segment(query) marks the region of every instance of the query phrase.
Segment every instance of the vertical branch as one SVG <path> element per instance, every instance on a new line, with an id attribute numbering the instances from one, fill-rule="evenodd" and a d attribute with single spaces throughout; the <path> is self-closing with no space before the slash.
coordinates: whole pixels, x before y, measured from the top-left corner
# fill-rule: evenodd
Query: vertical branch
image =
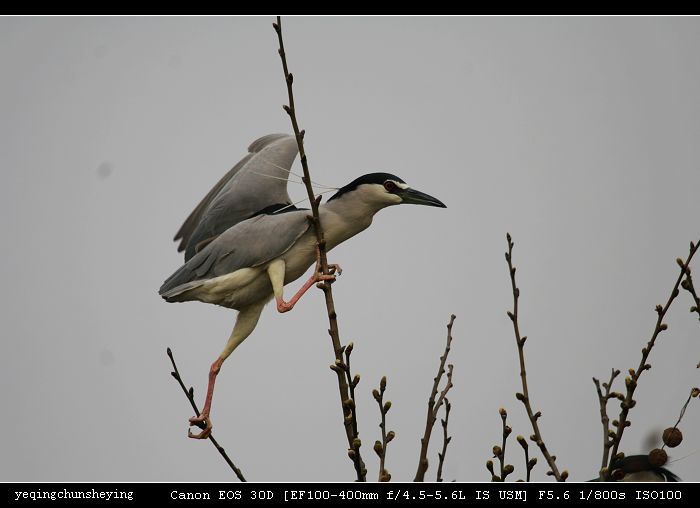
<path id="1" fill-rule="evenodd" d="M 307 158 L 304 148 L 304 131 L 300 130 L 297 119 L 293 91 L 293 76 L 288 69 L 282 33 L 281 16 L 273 25 L 278 37 L 279 47 L 278 53 L 281 59 L 288 95 L 288 105 L 283 106 L 290 118 L 296 139 L 303 171 L 303 181 L 305 185 L 311 207 L 312 215 L 310 219 L 315 231 L 318 245 L 321 270 L 323 274 L 329 274 L 325 239 L 318 211 L 320 199 L 315 197 L 312 187 Z M 333 369 L 336 372 L 340 399 L 344 417 L 344 426 L 349 447 L 348 455 L 353 462 L 358 481 L 366 481 L 366 470 L 360 454 L 361 443 L 357 430 L 356 415 L 354 409 L 354 401 L 350 396 L 348 383 L 343 369 Z M 336 366 L 343 363 L 343 348 L 341 347 L 339 330 L 332 292 L 331 283 L 327 281 L 319 285 L 324 292 L 329 324 L 328 332 L 331 338 L 336 359 Z"/>
<path id="2" fill-rule="evenodd" d="M 492 450 L 494 457 L 499 460 L 500 468 L 500 474 L 496 475 L 493 471 L 493 462 L 491 461 L 487 462 L 487 467 L 492 474 L 492 482 L 505 482 L 507 476 L 514 472 L 514 466 L 505 463 L 505 454 L 508 436 L 510 435 L 512 431 L 511 427 L 507 425 L 507 412 L 504 408 L 500 408 L 499 412 L 502 422 L 502 441 L 501 445 L 495 445 Z"/>
<path id="3" fill-rule="evenodd" d="M 681 283 L 681 287 L 689 292 L 694 302 L 694 305 L 690 307 L 690 313 L 694 312 L 698 314 L 698 318 L 700 319 L 700 297 L 695 289 L 691 275 L 691 271 L 689 266 L 686 266 L 685 269 L 686 277 Z M 691 241 L 690 248 L 692 251 L 695 247 L 695 245 Z"/>
<path id="4" fill-rule="evenodd" d="M 629 368 L 629 376 L 625 377 L 626 394 L 620 405 L 621 411 L 616 423 L 616 429 L 611 432 L 612 450 L 608 465 L 608 470 L 615 461 L 620 459 L 618 452 L 621 440 L 625 429 L 631 425 L 628 416 L 630 409 L 636 405 L 636 401 L 633 397 L 641 375 L 645 370 L 649 370 L 651 366 L 647 361 L 659 335 L 663 331 L 667 330 L 668 326 L 663 321 L 671 305 L 679 293 L 679 288 L 685 274 L 689 274 L 689 264 L 698 249 L 700 242 L 696 244 L 691 242 L 689 254 L 685 261 L 677 257 L 677 262 L 680 267 L 680 273 L 674 285 L 668 300 L 664 306 L 656 305 L 657 318 L 655 327 L 650 340 L 642 350 L 642 356 L 637 369 Z"/>
<path id="5" fill-rule="evenodd" d="M 526 482 L 531 482 L 531 472 L 537 462 L 537 457 L 529 458 L 529 448 L 528 444 L 526 440 L 522 435 L 517 435 L 516 439 L 523 449 L 525 457 L 526 467 Z"/>
<path id="6" fill-rule="evenodd" d="M 612 398 L 617 398 L 624 401 L 624 396 L 617 392 L 610 392 L 615 378 L 621 373 L 616 369 L 612 369 L 610 378 L 607 383 L 603 382 L 602 385 L 605 390 L 604 394 L 602 390 L 600 381 L 596 378 L 592 378 L 596 388 L 599 402 L 601 421 L 603 428 L 603 452 L 601 464 L 600 478 L 602 481 L 606 474 L 606 470 L 609 460 L 609 455 L 612 444 L 610 437 L 609 417 L 607 413 L 607 403 Z"/>
<path id="7" fill-rule="evenodd" d="M 522 392 L 516 393 L 516 398 L 522 402 L 525 408 L 534 433 L 531 438 L 538 446 L 551 470 L 547 474 L 553 475 L 557 481 L 565 481 L 569 473 L 565 470 L 560 473 L 555 461 L 556 457 L 550 454 L 542 437 L 537 421 L 542 412 L 533 412 L 529 396 L 525 364 L 524 351 L 524 347 L 527 337 L 525 336 L 521 337 L 519 328 L 518 317 L 518 303 L 520 291 L 516 284 L 515 275 L 516 269 L 512 263 L 512 251 L 514 244 L 509 233 L 507 234 L 508 250 L 505 255 L 508 265 L 513 294 L 513 311 L 508 311 L 508 315 L 512 321 L 519 357 Z"/>
<path id="8" fill-rule="evenodd" d="M 446 455 L 447 448 L 452 438 L 451 436 L 448 436 L 448 429 L 449 415 L 451 408 L 451 404 L 447 398 L 445 398 L 445 418 L 441 419 L 441 423 L 443 430 L 443 442 L 442 451 L 438 453 L 439 461 L 436 478 L 437 482 L 443 482 L 442 473 L 443 467 Z"/>
<path id="9" fill-rule="evenodd" d="M 380 390 L 373 389 L 373 396 L 377 402 L 380 410 L 381 420 L 380 426 L 382 435 L 382 441 L 376 441 L 374 445 L 374 450 L 379 457 L 380 462 L 378 482 L 387 482 L 391 480 L 391 475 L 385 466 L 386 458 L 386 454 L 388 443 L 394 439 L 395 435 L 394 431 L 386 432 L 386 415 L 392 406 L 391 401 L 384 402 L 383 398 L 386 387 L 386 377 L 382 376 L 380 383 Z"/>
<path id="10" fill-rule="evenodd" d="M 453 386 L 452 381 L 453 365 L 448 365 L 447 382 L 445 387 L 438 397 L 438 390 L 439 384 L 445 371 L 445 364 L 451 348 L 453 323 L 456 318 L 455 314 L 451 316 L 450 320 L 447 326 L 447 335 L 446 346 L 443 354 L 440 358 L 440 363 L 438 371 L 434 381 L 428 404 L 425 430 L 424 435 L 421 439 L 421 447 L 418 466 L 414 481 L 424 481 L 425 474 L 429 466 L 427 456 L 430 438 L 434 424 L 437 419 L 438 410 L 443 403 L 448 392 Z"/>
<path id="11" fill-rule="evenodd" d="M 194 392 L 191 386 L 188 391 L 183 382 L 175 362 L 173 354 L 169 346 L 167 349 L 167 354 L 170 359 L 174 370 L 170 373 L 179 384 L 190 403 L 196 415 L 199 416 L 200 412 L 194 399 Z M 237 477 L 242 482 L 247 482 L 241 471 L 233 462 L 229 457 L 222 446 L 216 441 L 211 433 L 208 438 L 222 456 Z"/>
<path id="12" fill-rule="evenodd" d="M 355 345 L 351 341 L 343 350 L 345 357 L 345 373 L 346 379 L 349 389 L 350 399 L 352 403 L 350 408 L 352 420 L 352 427 L 353 435 L 357 437 L 359 435 L 357 423 L 355 388 L 361 379 L 359 375 L 352 376 L 351 372 L 350 357 Z"/>

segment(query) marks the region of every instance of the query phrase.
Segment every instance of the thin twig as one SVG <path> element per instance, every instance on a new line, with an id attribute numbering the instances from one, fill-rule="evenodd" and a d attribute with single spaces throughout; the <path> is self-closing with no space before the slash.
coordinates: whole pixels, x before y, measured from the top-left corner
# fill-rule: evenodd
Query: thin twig
<path id="1" fill-rule="evenodd" d="M 531 482 L 531 472 L 537 462 L 537 457 L 529 458 L 529 448 L 528 444 L 526 440 L 522 435 L 517 435 L 516 439 L 523 449 L 525 457 L 526 469 L 526 482 Z"/>
<path id="2" fill-rule="evenodd" d="M 673 434 L 677 429 L 681 421 L 692 398 L 697 398 L 700 394 L 700 389 L 696 387 L 692 388 L 688 397 L 681 410 L 678 418 L 672 429 L 671 428 L 669 434 Z M 665 438 L 662 450 L 667 446 L 666 440 Z M 664 433 L 664 439 L 666 434 L 666 430 Z M 674 447 L 673 443 L 669 446 Z"/>
<path id="3" fill-rule="evenodd" d="M 679 258 L 676 260 L 680 267 L 680 273 L 674 285 L 668 300 L 664 306 L 656 305 L 657 319 L 652 336 L 646 346 L 642 348 L 642 356 L 639 365 L 636 370 L 631 368 L 625 380 L 626 390 L 626 396 L 620 405 L 621 411 L 616 423 L 616 429 L 611 432 L 612 448 L 608 466 L 609 471 L 612 463 L 619 459 L 618 452 L 621 440 L 625 429 L 631 425 L 628 419 L 629 410 L 637 404 L 633 397 L 639 378 L 644 371 L 650 369 L 651 365 L 647 361 L 660 333 L 669 327 L 663 321 L 671 305 L 679 293 L 679 287 L 688 270 L 689 264 L 700 245 L 700 241 L 694 245 L 691 241 L 689 255 L 685 261 Z"/>
<path id="4" fill-rule="evenodd" d="M 170 359 L 174 370 L 170 373 L 179 384 L 190 403 L 196 415 L 200 417 L 200 412 L 196 404 L 194 397 L 194 392 L 192 386 L 188 390 L 183 382 L 175 362 L 171 348 L 167 347 L 167 354 Z M 224 449 L 216 440 L 211 433 L 208 438 L 219 452 L 240 481 L 244 482 L 248 481 L 244 477 L 241 471 L 233 462 L 227 454 Z"/>
<path id="5" fill-rule="evenodd" d="M 312 215 L 309 219 L 313 225 L 318 244 L 321 273 L 329 274 L 326 250 L 326 244 L 318 210 L 320 199 L 314 196 L 308 164 L 303 141 L 305 131 L 300 130 L 297 119 L 293 91 L 293 76 L 288 69 L 282 33 L 281 16 L 273 25 L 278 37 L 279 47 L 278 53 L 281 59 L 288 95 L 289 104 L 284 107 L 290 118 L 296 139 L 304 175 L 302 179 L 306 188 L 311 207 Z M 343 421 L 349 446 L 348 455 L 353 462 L 358 481 L 366 481 L 366 470 L 360 454 L 361 443 L 357 429 L 356 413 L 353 409 L 354 401 L 350 396 L 349 387 L 344 369 L 332 369 L 336 372 L 340 398 L 344 417 Z M 333 367 L 343 364 L 343 349 L 341 345 L 339 330 L 330 280 L 319 285 L 324 292 L 329 322 L 329 333 L 333 345 L 336 361 Z"/>
<path id="6" fill-rule="evenodd" d="M 600 479 L 603 480 L 606 473 L 605 469 L 608 464 L 609 455 L 612 444 L 610 436 L 609 416 L 607 412 L 607 403 L 612 398 L 624 399 L 623 395 L 617 392 L 611 392 L 613 382 L 620 373 L 618 369 L 611 369 L 611 376 L 607 383 L 603 382 L 602 385 L 605 390 L 604 394 L 602 390 L 600 381 L 594 377 L 593 381 L 595 385 L 599 401 L 599 405 L 601 418 L 601 422 L 603 427 L 603 452 L 601 464 Z"/>
<path id="7" fill-rule="evenodd" d="M 346 381 L 349 387 L 350 398 L 353 402 L 351 406 L 352 425 L 353 435 L 357 436 L 359 435 L 357 426 L 355 388 L 361 379 L 359 375 L 352 376 L 350 360 L 351 358 L 351 354 L 354 348 L 354 343 L 350 342 L 343 350 L 345 357 L 345 369 Z"/>
<path id="8" fill-rule="evenodd" d="M 501 445 L 495 445 L 492 450 L 494 457 L 499 460 L 500 468 L 500 474 L 496 475 L 492 472 L 492 482 L 505 482 L 507 476 L 514 472 L 514 466 L 505 463 L 505 455 L 507 443 L 507 440 L 512 431 L 511 427 L 507 425 L 507 412 L 505 408 L 500 408 L 499 412 L 502 422 L 502 441 Z M 492 461 L 490 468 L 487 462 L 487 468 L 492 471 Z"/>
<path id="9" fill-rule="evenodd" d="M 515 275 L 516 269 L 512 263 L 512 251 L 514 244 L 509 233 L 507 234 L 508 250 L 505 255 L 508 265 L 512 288 L 514 305 L 512 312 L 508 311 L 508 315 L 512 322 L 519 355 L 521 384 L 522 384 L 522 393 L 516 393 L 516 398 L 522 402 L 525 408 L 533 429 L 534 434 L 530 437 L 537 445 L 540 449 L 546 461 L 550 468 L 549 474 L 553 475 L 557 481 L 565 481 L 569 473 L 565 470 L 560 473 L 555 461 L 556 457 L 550 454 L 542 437 L 537 421 L 542 412 L 533 412 L 531 404 L 528 389 L 524 353 L 524 347 L 527 337 L 525 336 L 521 337 L 519 328 L 518 317 L 518 302 L 520 291 L 516 284 Z"/>
<path id="10" fill-rule="evenodd" d="M 453 365 L 448 365 L 447 380 L 445 387 L 438 396 L 438 390 L 439 384 L 445 371 L 445 364 L 451 348 L 452 336 L 452 327 L 456 316 L 452 314 L 450 320 L 447 326 L 447 335 L 446 346 L 443 354 L 440 358 L 440 363 L 438 371 L 434 381 L 428 404 L 425 430 L 424 435 L 421 439 L 421 447 L 418 466 L 414 481 L 424 481 L 425 474 L 429 465 L 427 457 L 429 443 L 433 427 L 440 407 L 443 403 L 447 394 L 453 385 L 452 383 Z"/>
<path id="11" fill-rule="evenodd" d="M 442 451 L 438 453 L 439 461 L 436 478 L 437 482 L 443 482 L 442 473 L 443 467 L 446 455 L 447 448 L 452 438 L 451 436 L 448 436 L 448 429 L 449 415 L 451 408 L 451 404 L 447 398 L 445 398 L 445 418 L 441 419 L 441 423 L 443 430 L 443 442 Z"/>
<path id="12" fill-rule="evenodd" d="M 690 307 L 690 312 L 694 312 L 698 314 L 698 318 L 700 319 L 700 297 L 697 292 L 694 286 L 691 274 L 690 266 L 686 266 L 686 277 L 681 283 L 681 287 L 689 292 L 694 301 L 694 305 Z M 690 247 L 691 250 L 696 246 L 691 242 Z"/>
<path id="13" fill-rule="evenodd" d="M 386 460 L 386 454 L 388 443 L 394 439 L 395 435 L 394 431 L 386 432 L 386 415 L 389 411 L 391 407 L 391 401 L 384 402 L 383 398 L 386 387 L 386 378 L 384 375 L 380 381 L 380 390 L 373 389 L 373 395 L 379 406 L 381 417 L 380 427 L 382 432 L 382 441 L 376 441 L 374 445 L 374 449 L 380 460 L 378 482 L 387 482 L 391 480 L 391 475 L 385 466 Z"/>

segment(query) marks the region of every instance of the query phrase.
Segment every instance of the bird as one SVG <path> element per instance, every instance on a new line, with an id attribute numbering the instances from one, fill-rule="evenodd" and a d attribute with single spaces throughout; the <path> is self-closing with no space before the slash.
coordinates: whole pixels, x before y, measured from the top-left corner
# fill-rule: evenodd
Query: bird
<path id="1" fill-rule="evenodd" d="M 650 462 L 649 455 L 641 455 L 635 455 L 627 456 L 615 462 L 611 465 L 611 478 L 616 481 L 629 482 L 679 482 L 680 478 L 668 469 L 660 466 L 655 466 Z"/>
<path id="2" fill-rule="evenodd" d="M 249 153 L 214 186 L 189 216 L 176 235 L 175 241 L 181 240 L 177 250 L 185 252 L 185 263 L 163 282 L 159 295 L 167 302 L 198 301 L 237 310 L 238 314 L 231 334 L 223 350 L 210 367 L 206 398 L 202 412 L 189 420 L 190 427 L 196 426 L 203 430 L 197 434 L 188 431 L 188 437 L 198 439 L 209 438 L 213 427 L 210 414 L 216 378 L 225 360 L 254 331 L 264 306 L 274 298 L 277 311 L 283 313 L 290 311 L 309 288 L 318 282 L 333 281 L 342 271 L 338 264 L 329 264 L 328 274 L 321 274 L 318 243 L 308 210 L 298 208 L 291 201 L 286 189 L 293 162 L 298 152 L 294 135 L 271 134 L 255 140 L 249 147 Z M 339 189 L 326 202 L 319 204 L 318 211 L 328 251 L 370 227 L 375 214 L 386 207 L 402 204 L 413 204 L 445 208 L 445 204 L 436 198 L 410 187 L 402 178 L 389 173 L 377 172 L 362 175 Z M 312 275 L 288 301 L 284 297 L 284 286 L 298 279 L 315 263 Z"/>
<path id="3" fill-rule="evenodd" d="M 679 482 L 680 478 L 668 469 L 661 466 L 655 466 L 651 462 L 648 454 L 633 455 L 626 456 L 613 462 L 610 468 L 610 480 L 616 482 Z M 596 483 L 599 479 L 590 480 Z"/>

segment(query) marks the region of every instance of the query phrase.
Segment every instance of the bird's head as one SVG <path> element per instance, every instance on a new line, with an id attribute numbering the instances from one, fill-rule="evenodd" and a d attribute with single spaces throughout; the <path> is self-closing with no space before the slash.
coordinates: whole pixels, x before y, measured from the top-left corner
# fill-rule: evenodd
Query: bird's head
<path id="1" fill-rule="evenodd" d="M 338 199 L 355 199 L 380 208 L 393 205 L 404 204 L 415 204 L 445 208 L 447 206 L 436 198 L 412 188 L 397 176 L 387 173 L 370 173 L 360 177 L 338 190 L 339 191 L 328 200 L 332 201 Z"/>
<path id="2" fill-rule="evenodd" d="M 680 480 L 676 475 L 662 466 L 651 464 L 650 455 L 631 455 L 617 460 L 612 463 L 610 470 L 610 479 L 613 481 L 638 482 L 649 482 L 653 481 L 660 482 L 676 482 Z"/>

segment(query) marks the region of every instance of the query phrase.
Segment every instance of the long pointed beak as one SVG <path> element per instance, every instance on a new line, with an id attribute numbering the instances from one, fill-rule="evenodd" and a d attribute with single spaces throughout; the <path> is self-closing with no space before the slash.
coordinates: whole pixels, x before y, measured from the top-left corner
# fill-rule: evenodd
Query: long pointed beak
<path id="1" fill-rule="evenodd" d="M 417 190 L 411 188 L 407 188 L 399 193 L 403 203 L 408 204 L 414 204 L 446 208 L 446 205 L 436 198 Z"/>

